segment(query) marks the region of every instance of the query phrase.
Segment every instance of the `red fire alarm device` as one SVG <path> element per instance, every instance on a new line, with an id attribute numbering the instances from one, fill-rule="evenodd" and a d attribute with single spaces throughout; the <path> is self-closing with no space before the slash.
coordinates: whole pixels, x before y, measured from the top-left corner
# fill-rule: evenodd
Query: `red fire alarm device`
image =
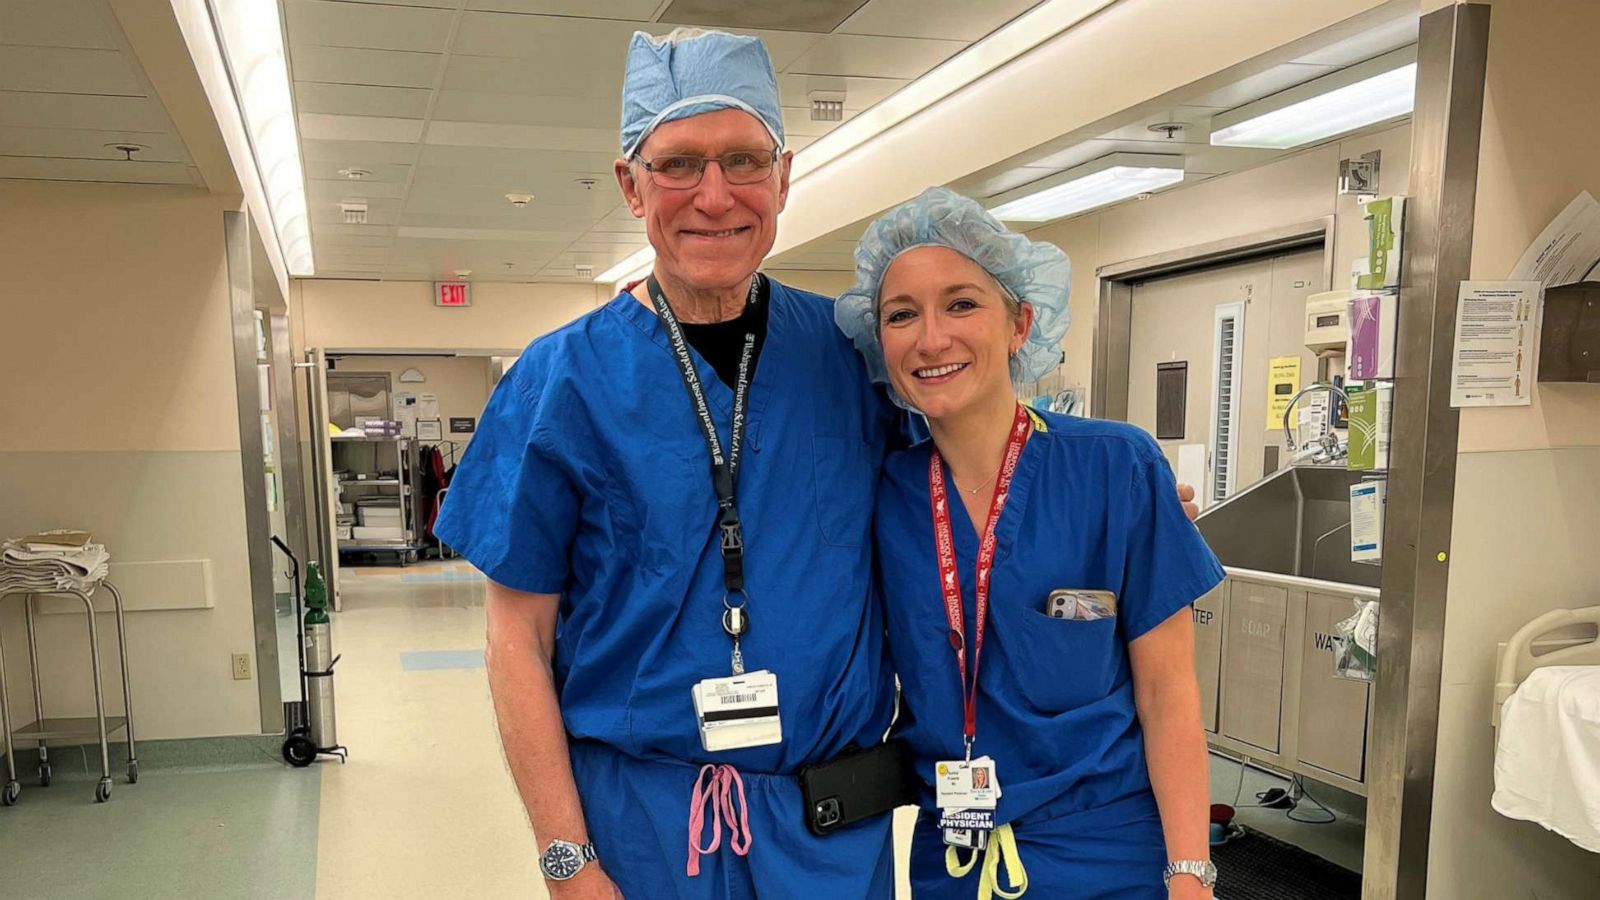
<path id="1" fill-rule="evenodd" d="M 436 282 L 434 286 L 435 290 L 434 298 L 436 306 L 445 307 L 467 307 L 471 305 L 470 292 L 470 284 L 463 282 Z"/>

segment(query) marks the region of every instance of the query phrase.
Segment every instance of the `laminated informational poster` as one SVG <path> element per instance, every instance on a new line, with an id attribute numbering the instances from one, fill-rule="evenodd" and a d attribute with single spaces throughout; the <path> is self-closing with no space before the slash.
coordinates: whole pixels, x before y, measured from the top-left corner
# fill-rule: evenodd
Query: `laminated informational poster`
<path id="1" fill-rule="evenodd" d="M 1530 406 L 1544 285 L 1538 281 L 1465 281 L 1460 284 L 1451 383 L 1451 407 Z"/>
<path id="2" fill-rule="evenodd" d="M 1290 402 L 1300 388 L 1301 360 L 1299 356 L 1273 357 L 1269 363 L 1269 372 L 1267 406 L 1267 430 L 1272 431 L 1281 431 L 1283 427 L 1283 419 Z"/>

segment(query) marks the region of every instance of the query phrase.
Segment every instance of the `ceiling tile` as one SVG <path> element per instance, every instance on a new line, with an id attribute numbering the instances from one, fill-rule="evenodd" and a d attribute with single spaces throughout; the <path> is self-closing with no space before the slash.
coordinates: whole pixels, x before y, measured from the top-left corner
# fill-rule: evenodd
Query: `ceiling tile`
<path id="1" fill-rule="evenodd" d="M 334 169 L 350 167 L 364 168 L 373 172 L 374 176 L 386 180 L 403 180 L 406 176 L 395 179 L 389 177 L 396 166 L 408 168 L 417 155 L 416 148 L 405 145 L 367 141 L 340 141 L 310 140 L 302 137 L 302 157 L 309 162 L 335 163 Z M 333 174 L 318 177 L 335 177 Z"/>
<path id="2" fill-rule="evenodd" d="M 127 96 L 146 96 L 144 85 L 129 57 L 119 51 L 49 47 L 11 46 L 0 52 L 0 90 Z"/>
<path id="3" fill-rule="evenodd" d="M 387 182 L 367 179 L 353 181 L 346 178 L 332 179 L 308 178 L 307 183 L 309 196 L 312 202 L 337 202 L 344 199 L 371 199 L 396 200 L 402 199 L 406 187 L 404 182 Z"/>
<path id="4" fill-rule="evenodd" d="M 557 244 L 566 244 L 578 238 L 579 233 L 571 231 L 537 231 L 502 229 L 409 226 L 401 226 L 397 234 L 398 238 L 459 241 L 477 241 L 507 243 L 527 242 Z"/>
<path id="5" fill-rule="evenodd" d="M 593 99 L 568 96 L 551 96 L 526 93 L 499 93 L 445 90 L 440 93 L 432 116 L 437 119 L 452 121 L 529 125 L 559 125 L 603 129 L 619 128 L 620 114 L 616 103 L 597 102 Z"/>
<path id="6" fill-rule="evenodd" d="M 976 3 L 966 0 L 869 0 L 837 29 L 842 33 L 956 40 L 971 42 L 978 40 L 1035 6 L 1039 5 L 1040 0 L 986 0 Z"/>
<path id="7" fill-rule="evenodd" d="M 785 107 L 781 109 L 786 140 L 792 136 L 817 137 L 825 134 L 854 117 L 858 113 L 851 111 L 846 111 L 843 119 L 836 121 L 812 121 L 810 108 L 795 108 Z M 790 149 L 795 149 L 791 142 Z"/>
<path id="8" fill-rule="evenodd" d="M 603 67 L 603 61 L 614 62 L 620 71 L 630 38 L 635 30 L 650 28 L 645 21 L 630 22 L 602 19 L 510 14 L 474 11 L 463 14 L 452 51 L 459 54 L 515 58 L 536 58 L 556 54 L 569 61 L 583 56 L 588 62 L 584 69 Z"/>
<path id="9" fill-rule="evenodd" d="M 444 145 L 425 145 L 418 163 L 432 181 L 451 180 L 472 183 L 472 170 L 500 168 L 521 170 L 532 168 L 579 173 L 603 174 L 609 184 L 613 163 L 619 152 L 615 147 L 604 151 L 562 151 L 491 147 Z M 444 169 L 458 170 L 453 178 Z M 424 174 L 419 170 L 419 181 Z"/>
<path id="10" fill-rule="evenodd" d="M 0 156 L 0 178 L 146 184 L 199 185 L 200 181 L 196 172 L 188 165 L 177 163 L 69 159 Z"/>
<path id="11" fill-rule="evenodd" d="M 290 42 L 333 47 L 415 51 L 440 53 L 444 50 L 454 12 L 446 10 L 313 0 L 285 0 Z"/>
<path id="12" fill-rule="evenodd" d="M 915 79 L 966 47 L 963 42 L 840 34 L 833 34 L 823 38 L 808 51 L 782 70 L 789 73 L 821 74 L 905 79 Z"/>
<path id="13" fill-rule="evenodd" d="M 98 0 L 8 0 L 0 5 L 0 45 L 25 45 L 39 47 L 65 47 L 114 50 L 122 48 L 116 37 L 116 26 L 109 21 L 103 3 Z"/>
<path id="14" fill-rule="evenodd" d="M 437 80 L 443 55 L 427 53 L 323 47 L 296 42 L 291 44 L 292 76 L 295 80 L 346 84 L 425 88 L 432 88 Z"/>
<path id="15" fill-rule="evenodd" d="M 615 130 L 489 124 L 481 123 L 433 121 L 429 127 L 425 142 L 430 144 L 595 152 L 605 152 L 617 146 L 618 138 Z"/>
<path id="16" fill-rule="evenodd" d="M 8 125 L 32 127 L 94 129 L 136 132 L 166 132 L 169 126 L 164 112 L 158 104 L 144 97 L 131 97 L 0 91 L 0 120 Z"/>
<path id="17" fill-rule="evenodd" d="M 827 75 L 781 74 L 777 76 L 782 104 L 786 106 L 798 107 L 810 105 L 809 94 L 814 91 L 844 92 L 845 96 L 845 110 L 858 111 L 866 109 L 886 98 L 911 81 L 904 79 L 845 77 Z"/>
<path id="18" fill-rule="evenodd" d="M 565 54 L 558 52 L 536 58 L 513 58 L 488 56 L 452 55 L 441 86 L 447 90 L 492 93 L 497 92 L 586 97 L 609 104 L 620 113 L 620 97 L 622 82 L 622 51 L 616 50 L 616 66 L 597 67 L 582 53 Z M 582 77 L 573 77 L 574 72 L 582 72 Z"/>
<path id="19" fill-rule="evenodd" d="M 468 0 L 468 9 L 543 15 L 648 21 L 660 4 L 659 0 L 606 0 L 600 3 L 593 0 Z"/>
<path id="20" fill-rule="evenodd" d="M 802 2 L 751 3 L 746 0 L 671 0 L 658 18 L 661 23 L 725 29 L 762 29 L 797 32 L 827 33 L 834 30 L 861 6 L 862 0 L 806 0 Z"/>
<path id="21" fill-rule="evenodd" d="M 295 86 L 296 106 L 299 112 L 353 115 L 371 115 L 390 118 L 423 118 L 426 113 L 431 93 L 428 89 L 387 87 L 300 81 Z"/>
<path id="22" fill-rule="evenodd" d="M 359 140 L 365 141 L 415 144 L 420 138 L 425 123 L 420 119 L 384 118 L 365 116 L 348 116 L 317 113 L 302 113 L 299 117 L 299 131 L 304 140 L 352 141 Z"/>
<path id="23" fill-rule="evenodd" d="M 105 145 L 119 143 L 134 143 L 146 146 L 136 157 L 140 162 L 166 162 L 189 163 L 186 149 L 178 137 L 171 134 L 0 126 L 0 155 L 89 159 L 124 160 L 124 154 Z"/>
<path id="24" fill-rule="evenodd" d="M 415 7 L 422 8 L 437 8 L 451 10 L 455 9 L 458 4 L 455 0 L 335 0 L 335 2 L 366 5 Z"/>

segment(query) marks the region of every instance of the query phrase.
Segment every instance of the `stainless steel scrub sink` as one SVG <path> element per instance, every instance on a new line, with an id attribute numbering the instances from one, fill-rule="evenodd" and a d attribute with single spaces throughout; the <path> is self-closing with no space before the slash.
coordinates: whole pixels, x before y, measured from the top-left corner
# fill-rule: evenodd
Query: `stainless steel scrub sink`
<path id="1" fill-rule="evenodd" d="M 1362 473 L 1349 471 L 1342 466 L 1297 465 L 1282 469 L 1222 502 L 1205 510 L 1196 521 L 1203 537 L 1224 566 L 1378 588 L 1381 577 L 1381 567 L 1351 562 L 1349 547 L 1349 486 L 1360 481 Z"/>

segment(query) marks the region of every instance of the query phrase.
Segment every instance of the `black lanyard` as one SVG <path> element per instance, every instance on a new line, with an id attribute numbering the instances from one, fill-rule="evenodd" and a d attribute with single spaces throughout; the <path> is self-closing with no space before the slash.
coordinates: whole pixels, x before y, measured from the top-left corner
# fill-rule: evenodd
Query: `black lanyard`
<path id="1" fill-rule="evenodd" d="M 717 523 L 725 589 L 722 625 L 733 641 L 733 668 L 735 676 L 745 672 L 739 638 L 749 630 L 748 598 L 745 592 L 743 569 L 744 542 L 736 502 L 736 486 L 747 416 L 747 404 L 756 339 L 754 332 L 745 333 L 734 395 L 728 449 L 725 453 L 701 383 L 680 324 L 664 295 L 658 282 L 653 275 L 648 278 L 648 290 L 654 307 L 665 328 L 673 356 L 693 405 L 710 453 L 713 485 L 719 510 Z M 759 276 L 753 276 L 748 302 L 754 302 L 761 283 Z"/>

